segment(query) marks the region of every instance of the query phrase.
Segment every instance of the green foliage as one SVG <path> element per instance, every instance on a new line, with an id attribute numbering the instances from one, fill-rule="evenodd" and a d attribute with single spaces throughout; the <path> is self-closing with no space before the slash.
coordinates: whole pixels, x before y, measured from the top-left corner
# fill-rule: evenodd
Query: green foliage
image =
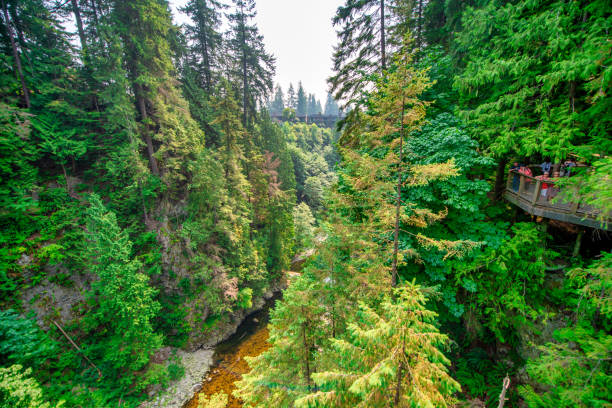
<path id="1" fill-rule="evenodd" d="M 167 368 L 169 378 L 171 381 L 175 381 L 183 377 L 185 373 L 185 368 L 181 365 L 174 363 L 170 363 Z"/>
<path id="2" fill-rule="evenodd" d="M 324 193 L 335 181 L 335 165 L 340 160 L 333 146 L 337 138 L 336 133 L 329 129 L 320 128 L 314 124 L 297 123 L 293 124 L 285 122 L 281 126 L 291 158 L 295 175 L 297 201 L 305 202 L 314 210 L 322 208 Z"/>
<path id="3" fill-rule="evenodd" d="M 50 404 L 44 401 L 41 386 L 36 380 L 30 377 L 32 372 L 29 368 L 22 371 L 23 367 L 20 365 L 13 365 L 7 368 L 0 367 L 0 407 L 5 408 L 51 408 Z M 61 402 L 57 407 L 62 406 Z"/>
<path id="4" fill-rule="evenodd" d="M 532 381 L 519 387 L 519 392 L 530 408 L 555 406 L 562 407 L 604 407 L 610 405 L 609 385 L 612 380 L 610 373 L 612 353 L 612 337 L 609 333 L 612 321 L 612 309 L 610 305 L 612 297 L 611 277 L 612 269 L 612 253 L 603 253 L 600 259 L 593 261 L 588 267 L 571 270 L 570 283 L 573 289 L 575 321 L 564 328 L 554 331 L 554 341 L 537 347 L 540 353 L 539 357 L 529 360 L 526 367 L 528 375 Z"/>
<path id="5" fill-rule="evenodd" d="M 57 346 L 38 326 L 34 321 L 22 318 L 13 310 L 8 310 L 4 311 L 0 311 L 0 364 L 4 365 L 8 365 L 12 363 L 17 363 L 28 366 L 35 367 L 44 364 L 45 360 L 53 355 L 57 350 Z"/>
<path id="6" fill-rule="evenodd" d="M 379 312 L 361 302 L 355 321 L 348 325 L 346 338 L 332 340 L 330 355 L 323 357 L 331 362 L 331 367 L 316 373 L 313 377 L 319 391 L 295 401 L 297 407 L 315 407 L 319 406 L 336 407 L 344 406 L 359 407 L 387 407 L 393 398 L 394 406 L 405 407 L 448 406 L 453 404 L 452 394 L 460 389 L 459 384 L 449 376 L 447 369 L 450 362 L 441 350 L 448 345 L 448 336 L 439 333 L 434 325 L 436 314 L 424 308 L 426 298 L 418 286 L 408 284 L 394 289 L 394 296 L 385 297 L 380 305 Z"/>
<path id="7" fill-rule="evenodd" d="M 321 317 L 322 309 L 316 297 L 316 289 L 320 284 L 310 276 L 304 275 L 295 280 L 284 293 L 283 299 L 277 302 L 271 316 L 269 328 L 270 332 L 269 341 L 271 348 L 254 358 L 246 357 L 252 371 L 242 376 L 242 381 L 236 382 L 237 388 L 235 395 L 242 399 L 247 407 L 264 407 L 268 406 L 283 407 L 292 406 L 293 401 L 311 390 L 313 385 L 310 377 L 318 347 L 324 339 L 326 333 Z"/>
<path id="8" fill-rule="evenodd" d="M 499 156 L 510 153 L 525 155 L 540 153 L 557 161 L 566 157 L 571 152 L 581 151 L 587 154 L 611 151 L 610 139 L 606 134 L 610 119 L 601 114 L 610 106 L 610 98 L 606 96 L 610 87 L 609 74 L 610 68 L 604 61 L 609 60 L 609 47 L 606 43 L 605 27 L 610 25 L 611 18 L 605 1 L 578 1 L 569 3 L 561 1 L 548 1 L 537 3 L 527 0 L 515 2 L 485 2 L 482 8 L 468 8 L 462 15 L 462 29 L 457 36 L 455 53 L 464 56 L 465 67 L 456 78 L 456 86 L 462 98 L 463 114 L 474 128 L 479 140 L 492 155 Z"/>
<path id="9" fill-rule="evenodd" d="M 556 331 L 555 336 L 556 343 L 549 343 L 539 348 L 543 354 L 537 359 L 527 362 L 527 373 L 538 384 L 534 385 L 529 384 L 519 387 L 519 391 L 529 408 L 558 407 L 607 407 L 611 402 L 609 391 L 609 386 L 612 379 L 610 372 L 610 362 L 612 346 L 612 336 L 602 331 L 598 331 L 586 325 L 580 325 Z"/>
<path id="10" fill-rule="evenodd" d="M 466 305 L 471 321 L 476 324 L 467 328 L 473 336 L 480 334 L 480 324 L 493 332 L 499 341 L 505 342 L 528 329 L 533 323 L 547 316 L 542 302 L 546 299 L 546 292 L 543 286 L 546 273 L 547 261 L 557 255 L 546 247 L 547 237 L 536 224 L 528 223 L 517 223 L 512 228 L 512 236 L 503 241 L 500 246 L 491 246 L 484 249 L 472 259 L 456 264 L 454 274 L 456 285 L 463 288 L 466 298 Z"/>
<path id="11" fill-rule="evenodd" d="M 466 351 L 457 358 L 454 369 L 454 376 L 461 385 L 463 395 L 467 397 L 480 399 L 481 401 L 485 401 L 487 406 L 492 408 L 498 406 L 499 401 L 498 399 L 505 376 L 513 374 L 513 369 L 506 363 L 502 361 L 496 362 L 489 357 L 483 349 L 475 348 Z M 505 396 L 510 400 L 505 403 L 513 406 L 517 403 L 516 399 L 517 395 L 511 388 Z"/>
<path id="12" fill-rule="evenodd" d="M 293 221 L 295 230 L 296 248 L 298 251 L 309 248 L 313 243 L 314 236 L 315 220 L 309 206 L 305 203 L 300 203 L 293 209 Z"/>
<path id="13" fill-rule="evenodd" d="M 162 337 L 154 332 L 151 322 L 159 310 L 159 303 L 153 300 L 156 291 L 148 283 L 148 277 L 141 272 L 141 264 L 132 258 L 132 245 L 125 232 L 118 227 L 114 213 L 107 211 L 99 197 L 91 194 L 90 199 L 91 206 L 87 210 L 87 228 L 88 234 L 87 255 L 92 262 L 90 269 L 98 278 L 92 285 L 90 298 L 94 305 L 92 312 L 87 318 L 89 329 L 97 334 L 98 341 L 88 347 L 89 351 L 99 354 L 111 373 L 116 376 L 127 370 L 129 375 L 122 374 L 118 381 L 124 387 L 130 386 L 134 378 L 132 373 L 141 369 L 148 363 L 150 357 L 161 345 Z"/>
<path id="14" fill-rule="evenodd" d="M 243 309 L 250 309 L 252 306 L 252 296 L 253 290 L 250 288 L 244 288 L 239 291 L 237 296 L 236 303 L 237 307 Z"/>

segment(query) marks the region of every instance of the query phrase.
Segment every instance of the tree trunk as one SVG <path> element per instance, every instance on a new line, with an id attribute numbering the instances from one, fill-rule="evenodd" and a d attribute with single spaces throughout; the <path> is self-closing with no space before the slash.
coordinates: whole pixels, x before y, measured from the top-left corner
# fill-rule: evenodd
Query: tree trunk
<path id="1" fill-rule="evenodd" d="M 310 348 L 307 341 L 306 330 L 306 326 L 305 322 L 302 326 L 303 332 L 303 345 L 305 352 L 305 374 L 307 383 L 307 387 L 309 391 L 312 389 L 311 382 L 310 365 L 309 358 L 310 352 Z"/>
<path id="2" fill-rule="evenodd" d="M 145 101 L 143 93 L 142 85 L 136 83 L 135 86 L 137 103 L 141 116 L 141 120 L 144 124 L 144 136 L 147 147 L 148 156 L 152 171 L 154 175 L 158 176 L 160 175 L 158 167 L 157 162 L 154 156 L 154 149 L 151 136 L 149 132 L 148 126 L 146 122 L 148 117 L 146 107 Z"/>
<path id="3" fill-rule="evenodd" d="M 25 51 L 23 51 L 26 44 L 25 37 L 24 39 L 22 24 L 15 10 L 14 12 L 9 14 L 12 18 L 19 43 L 19 47 L 22 51 L 23 58 L 24 56 L 27 61 L 31 72 L 34 72 L 33 65 L 31 60 Z"/>
<path id="4" fill-rule="evenodd" d="M 380 25 L 381 37 L 380 41 L 381 53 L 381 67 L 382 71 L 386 71 L 386 46 L 385 39 L 386 41 L 385 34 L 385 0 L 380 0 Z"/>
<path id="5" fill-rule="evenodd" d="M 402 97 L 402 106 L 400 135 L 399 156 L 397 186 L 396 211 L 395 218 L 394 243 L 392 269 L 392 285 L 394 288 L 397 284 L 397 268 L 398 260 L 399 238 L 400 215 L 401 203 L 401 191 L 403 171 L 403 145 L 404 131 L 403 129 L 405 112 L 404 99 Z"/>
<path id="6" fill-rule="evenodd" d="M 401 362 L 398 369 L 398 374 L 396 384 L 395 394 L 394 398 L 394 402 L 395 406 L 398 406 L 399 404 L 400 397 L 401 383 L 403 372 L 403 366 Z"/>
<path id="7" fill-rule="evenodd" d="M 506 174 L 505 170 L 507 162 L 507 158 L 503 157 L 499 159 L 496 171 L 496 175 L 494 189 L 494 201 L 499 201 L 503 194 L 505 188 Z"/>
<path id="8" fill-rule="evenodd" d="M 417 40 L 416 38 L 417 44 L 417 50 L 416 61 L 418 64 L 419 60 L 419 54 L 421 50 L 422 44 L 422 18 L 423 0 L 418 0 L 417 29 Z"/>
<path id="9" fill-rule="evenodd" d="M 211 71 L 210 56 L 210 52 L 208 46 L 208 38 L 205 31 L 205 28 L 202 24 L 200 27 L 200 51 L 202 54 L 202 58 L 204 66 L 205 84 L 205 89 L 210 96 L 212 90 Z M 204 22 L 203 11 L 199 9 L 200 18 L 201 22 Z"/>
<path id="10" fill-rule="evenodd" d="M 95 0 L 91 0 L 91 7 L 93 15 L 94 22 L 96 30 L 96 33 L 99 26 L 98 16 L 98 12 L 96 8 L 96 4 Z"/>
<path id="11" fill-rule="evenodd" d="M 81 44 L 82 51 L 84 60 L 84 63 L 87 63 L 87 45 L 80 11 L 77 0 L 71 0 L 72 7 L 75 18 L 76 23 Z"/>
<path id="12" fill-rule="evenodd" d="M 24 76 L 20 58 L 15 40 L 11 23 L 5 1 L 2 0 L 1 3 L 7 29 L 7 33 L 9 37 L 11 45 L 17 71 L 20 78 L 24 100 L 25 104 L 28 109 L 31 108 L 30 100 L 29 95 L 29 90 L 27 87 Z"/>
<path id="13" fill-rule="evenodd" d="M 582 240 L 584 233 L 584 229 L 580 228 L 578 232 L 573 250 L 572 254 L 572 258 L 577 258 L 580 253 L 581 246 Z"/>
<path id="14" fill-rule="evenodd" d="M 247 129 L 247 122 L 248 116 L 247 111 L 248 89 L 247 66 L 246 44 L 246 40 L 245 19 L 244 12 L 241 5 L 240 16 L 240 24 L 241 34 L 242 59 L 241 64 L 242 62 L 243 98 L 243 126 Z"/>

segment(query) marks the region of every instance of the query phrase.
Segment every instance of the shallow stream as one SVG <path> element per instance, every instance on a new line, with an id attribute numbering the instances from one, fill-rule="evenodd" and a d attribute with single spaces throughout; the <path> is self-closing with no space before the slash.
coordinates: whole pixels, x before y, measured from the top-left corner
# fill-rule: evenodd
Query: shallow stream
<path id="1" fill-rule="evenodd" d="M 241 375 L 249 371 L 249 366 L 243 357 L 248 356 L 257 356 L 269 347 L 267 342 L 268 336 L 267 324 L 270 311 L 279 295 L 277 294 L 267 301 L 263 308 L 249 315 L 238 328 L 235 334 L 215 347 L 214 363 L 205 379 L 201 390 L 186 404 L 184 408 L 197 408 L 199 395 L 211 396 L 222 391 L 230 397 L 226 408 L 235 408 L 242 407 L 242 402 L 233 396 L 232 392 L 235 388 L 234 383 L 240 379 Z"/>

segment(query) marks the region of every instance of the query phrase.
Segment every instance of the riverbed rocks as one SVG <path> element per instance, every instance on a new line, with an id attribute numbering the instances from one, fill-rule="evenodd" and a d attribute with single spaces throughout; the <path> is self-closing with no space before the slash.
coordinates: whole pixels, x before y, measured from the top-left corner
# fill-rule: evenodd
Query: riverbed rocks
<path id="1" fill-rule="evenodd" d="M 171 383 L 167 389 L 140 405 L 139 408 L 182 408 L 186 402 L 190 400 L 194 394 L 200 390 L 203 382 L 213 362 L 213 358 L 214 350 L 210 348 L 189 351 L 178 350 L 177 354 L 185 370 L 185 375 L 180 379 Z"/>

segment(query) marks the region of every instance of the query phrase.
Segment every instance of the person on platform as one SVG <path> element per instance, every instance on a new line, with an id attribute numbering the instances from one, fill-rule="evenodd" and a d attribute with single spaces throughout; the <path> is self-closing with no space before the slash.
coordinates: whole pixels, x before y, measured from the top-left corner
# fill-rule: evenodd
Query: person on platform
<path id="1" fill-rule="evenodd" d="M 550 186 L 550 185 L 545 182 L 550 180 L 549 173 L 550 172 L 546 171 L 541 175 L 536 177 L 536 179 L 541 180 L 541 189 L 540 196 L 546 200 L 548 201 L 548 190 Z"/>
<path id="2" fill-rule="evenodd" d="M 511 171 L 514 171 L 513 175 L 512 186 L 513 191 L 518 191 L 520 182 L 520 178 L 518 174 L 517 173 L 521 167 L 518 162 L 517 163 L 516 160 L 510 168 Z"/>
<path id="3" fill-rule="evenodd" d="M 550 173 L 552 166 L 551 160 L 547 158 L 540 166 L 543 174 L 546 173 L 550 174 Z"/>

